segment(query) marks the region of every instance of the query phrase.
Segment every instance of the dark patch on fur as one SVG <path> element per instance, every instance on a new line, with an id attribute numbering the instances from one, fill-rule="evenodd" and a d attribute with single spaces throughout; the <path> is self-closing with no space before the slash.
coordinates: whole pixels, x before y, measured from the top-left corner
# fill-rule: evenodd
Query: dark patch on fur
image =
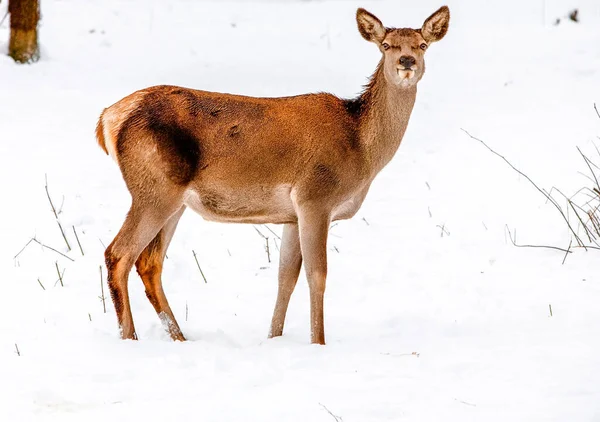
<path id="1" fill-rule="evenodd" d="M 190 89 L 176 88 L 168 92 L 172 95 L 182 98 L 185 104 L 186 109 L 193 117 L 197 117 L 203 115 L 210 117 L 217 117 L 226 112 L 232 115 L 241 115 L 245 114 L 255 118 L 261 118 L 264 114 L 264 105 L 248 103 L 231 98 L 216 98 L 198 93 Z"/>
<path id="2" fill-rule="evenodd" d="M 338 186 L 340 182 L 338 177 L 331 167 L 327 165 L 323 164 L 318 164 L 313 168 L 314 179 L 316 183 L 320 186 L 320 188 L 328 192 Z"/>
<path id="3" fill-rule="evenodd" d="M 127 137 L 131 135 L 131 131 L 137 129 L 147 130 L 151 133 L 158 148 L 158 152 L 167 168 L 167 175 L 175 183 L 184 185 L 190 182 L 195 176 L 201 161 L 201 143 L 190 130 L 178 122 L 174 108 L 164 97 L 159 94 L 150 93 L 146 95 L 137 110 L 133 112 L 123 124 L 118 134 L 117 149 L 120 157 L 126 152 Z"/>
<path id="4" fill-rule="evenodd" d="M 154 289 L 153 279 L 156 274 L 161 271 L 160 265 L 162 258 L 162 235 L 163 231 L 161 230 L 142 252 L 138 258 L 135 265 L 138 274 L 144 283 L 146 296 L 157 312 L 159 311 L 158 305 L 159 305 Z"/>
<path id="5" fill-rule="evenodd" d="M 142 277 L 156 269 L 154 268 L 157 266 L 153 264 L 157 258 L 160 259 L 160 255 L 162 250 L 162 229 L 155 237 L 146 247 L 142 252 L 138 258 L 135 265 L 139 276 Z"/>
<path id="6" fill-rule="evenodd" d="M 201 196 L 201 202 L 203 206 L 204 207 L 214 213 L 218 214 L 220 210 L 220 208 L 222 201 L 217 195 L 211 194 L 205 194 Z"/>
<path id="7" fill-rule="evenodd" d="M 231 137 L 235 137 L 239 136 L 240 132 L 240 129 L 238 125 L 237 124 L 232 126 L 231 126 L 228 131 L 228 136 Z"/>
<path id="8" fill-rule="evenodd" d="M 204 192 L 200 195 L 202 206 L 215 215 L 226 216 L 230 216 L 245 217 L 253 215 L 260 215 L 263 211 L 261 210 L 251 209 L 244 206 L 236 206 L 236 204 L 228 203 L 226 199 L 217 193 L 211 192 Z"/>
<path id="9" fill-rule="evenodd" d="M 205 99 L 197 95 L 193 91 L 186 89 L 175 89 L 169 94 L 181 97 L 185 104 L 187 110 L 194 118 L 201 114 L 206 114 L 213 115 L 212 113 L 216 110 L 214 102 Z"/>
<path id="10" fill-rule="evenodd" d="M 116 313 L 118 318 L 119 324 L 121 323 L 122 314 L 123 310 L 123 302 L 120 290 L 114 279 L 114 274 L 118 260 L 113 255 L 109 247 L 105 252 L 105 262 L 107 269 L 107 282 L 112 300 L 115 308 Z"/>
<path id="11" fill-rule="evenodd" d="M 344 107 L 349 114 L 354 117 L 360 116 L 362 114 L 364 103 L 362 96 L 354 99 L 347 99 L 343 100 Z"/>

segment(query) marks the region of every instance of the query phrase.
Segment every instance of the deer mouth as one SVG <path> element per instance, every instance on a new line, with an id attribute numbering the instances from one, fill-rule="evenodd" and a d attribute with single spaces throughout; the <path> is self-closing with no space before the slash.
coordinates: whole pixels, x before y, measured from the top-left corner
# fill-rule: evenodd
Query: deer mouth
<path id="1" fill-rule="evenodd" d="M 415 73 L 414 69 L 408 68 L 399 69 L 397 71 L 398 76 L 401 80 L 402 81 L 410 79 L 414 77 Z"/>

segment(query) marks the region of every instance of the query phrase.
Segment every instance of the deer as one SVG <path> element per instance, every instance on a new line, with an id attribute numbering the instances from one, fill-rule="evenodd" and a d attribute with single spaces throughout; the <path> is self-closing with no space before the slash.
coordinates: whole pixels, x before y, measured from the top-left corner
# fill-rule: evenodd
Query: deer
<path id="1" fill-rule="evenodd" d="M 450 16 L 448 6 L 442 6 L 417 29 L 385 27 L 377 17 L 363 8 L 357 8 L 356 17 L 359 33 L 379 48 L 382 56 L 368 83 L 355 99 L 343 99 L 329 93 L 313 93 L 284 97 L 255 97 L 197 90 L 178 86 L 158 85 L 136 91 L 103 110 L 97 123 L 96 136 L 99 147 L 116 162 L 131 197 L 131 206 L 120 229 L 104 253 L 108 276 L 107 281 L 114 306 L 121 339 L 137 340 L 128 293 L 128 277 L 134 265 L 144 285 L 146 295 L 173 341 L 186 341 L 162 289 L 163 260 L 182 214 L 189 207 L 207 221 L 230 223 L 283 225 L 280 248 L 277 295 L 268 338 L 281 337 L 289 302 L 303 265 L 309 288 L 311 343 L 325 345 L 324 298 L 327 273 L 327 244 L 329 228 L 333 221 L 350 219 L 359 211 L 374 179 L 395 155 L 404 136 L 416 98 L 417 86 L 425 71 L 424 55 L 431 44 L 442 39 L 447 33 Z"/>

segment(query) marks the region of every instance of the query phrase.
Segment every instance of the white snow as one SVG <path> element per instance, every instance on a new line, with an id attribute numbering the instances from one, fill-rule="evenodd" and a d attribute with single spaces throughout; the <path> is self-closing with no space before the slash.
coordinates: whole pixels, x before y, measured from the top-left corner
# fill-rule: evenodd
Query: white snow
<path id="1" fill-rule="evenodd" d="M 515 248 L 508 239 L 505 226 L 517 231 L 517 242 L 567 248 L 571 236 L 556 210 L 523 178 L 460 129 L 481 138 L 546 189 L 556 186 L 569 195 L 592 183 L 579 173 L 586 170 L 576 146 L 595 158 L 600 124 L 592 103 L 600 103 L 600 4 L 593 0 L 448 1 L 452 15 L 448 36 L 427 51 L 427 67 L 406 136 L 394 160 L 379 175 L 357 217 L 333 226 L 329 243 L 329 270 L 325 309 L 327 346 L 309 345 L 308 291 L 303 274 L 292 298 L 283 338 L 266 339 L 275 298 L 278 252 L 266 227 L 258 227 L 271 241 L 269 264 L 262 239 L 251 225 L 210 224 L 188 210 L 184 215 L 170 247 L 164 271 L 164 288 L 188 342 L 170 342 L 133 271 L 129 289 L 139 341 L 120 341 L 111 299 L 103 314 L 99 273 L 105 247 L 118 231 L 130 201 L 116 164 L 97 147 L 93 133 L 100 110 L 135 90 L 160 83 L 249 95 L 272 96 L 328 91 L 347 98 L 356 95 L 376 66 L 379 51 L 359 36 L 354 19 L 357 6 L 366 7 L 389 26 L 417 26 L 442 4 L 437 1 L 295 1 L 237 2 L 113 0 L 43 0 L 41 25 L 42 61 L 32 66 L 15 65 L 5 54 L 8 41 L 7 21 L 0 28 L 0 163 L 1 191 L 0 421 L 160 420 L 255 421 L 334 421 L 328 410 L 345 421 L 600 421 L 600 252 L 577 249 L 563 261 L 564 253 L 548 249 Z M 46 197 L 44 175 L 72 249 L 68 253 Z M 551 23 L 574 7 L 580 8 L 581 23 Z M 33 242 L 14 258 L 31 237 L 68 255 L 73 262 Z M 203 281 L 191 252 L 196 251 L 208 284 Z M 80 254 L 72 228 L 76 228 L 86 256 Z M 61 287 L 55 266 L 65 273 Z"/>

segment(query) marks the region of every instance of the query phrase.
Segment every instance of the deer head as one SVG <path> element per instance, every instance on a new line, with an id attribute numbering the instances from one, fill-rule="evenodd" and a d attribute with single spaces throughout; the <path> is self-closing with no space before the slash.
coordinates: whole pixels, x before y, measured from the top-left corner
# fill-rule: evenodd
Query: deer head
<path id="1" fill-rule="evenodd" d="M 441 40 L 445 35 L 448 29 L 450 14 L 447 6 L 443 6 L 425 20 L 424 24 L 420 29 L 402 28 L 386 28 L 378 18 L 364 9 L 359 8 L 356 15 L 359 31 L 366 40 L 375 43 L 379 48 L 382 54 L 384 73 L 387 83 L 400 88 L 408 88 L 414 86 L 423 76 L 425 69 L 424 54 L 431 43 Z"/>

